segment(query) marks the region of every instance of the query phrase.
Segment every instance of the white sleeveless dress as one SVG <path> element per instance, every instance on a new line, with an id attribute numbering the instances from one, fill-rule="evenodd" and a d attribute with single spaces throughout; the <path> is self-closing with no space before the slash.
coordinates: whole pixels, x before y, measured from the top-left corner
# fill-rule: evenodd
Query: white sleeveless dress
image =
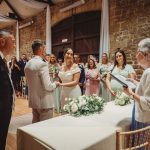
<path id="1" fill-rule="evenodd" d="M 81 90 L 78 84 L 77 85 L 70 87 L 66 87 L 62 86 L 60 98 L 61 104 L 61 109 L 63 109 L 63 105 L 64 106 L 66 102 L 65 103 L 65 98 L 75 98 L 79 96 L 81 96 Z M 80 70 L 78 66 L 75 67 L 69 70 L 64 72 L 65 71 L 60 70 L 58 75 L 62 82 L 63 83 L 67 83 L 73 81 L 73 75 L 77 73 L 78 72 L 80 72 Z"/>

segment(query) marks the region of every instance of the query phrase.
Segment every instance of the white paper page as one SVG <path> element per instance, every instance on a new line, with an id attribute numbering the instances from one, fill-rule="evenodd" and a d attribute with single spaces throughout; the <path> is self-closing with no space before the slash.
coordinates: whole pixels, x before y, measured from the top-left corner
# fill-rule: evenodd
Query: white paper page
<path id="1" fill-rule="evenodd" d="M 132 82 L 128 80 L 126 80 L 128 79 L 121 75 L 114 75 L 114 76 L 123 82 L 128 85 L 128 87 L 132 89 L 136 89 L 136 85 Z"/>

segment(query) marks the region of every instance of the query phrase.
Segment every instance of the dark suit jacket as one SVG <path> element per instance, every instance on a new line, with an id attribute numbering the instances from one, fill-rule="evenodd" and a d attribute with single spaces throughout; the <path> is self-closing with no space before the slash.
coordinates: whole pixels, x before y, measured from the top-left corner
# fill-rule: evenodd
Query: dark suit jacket
<path id="1" fill-rule="evenodd" d="M 83 84 L 85 80 L 85 71 L 83 65 L 79 64 L 78 65 L 79 67 L 81 72 L 80 75 L 79 83 L 82 83 Z"/>
<path id="2" fill-rule="evenodd" d="M 1 110 L 5 109 L 6 108 L 10 108 L 11 105 L 12 107 L 13 97 L 13 90 L 10 79 L 8 73 L 8 69 L 6 64 L 2 59 L 0 55 L 0 112 L 1 114 Z"/>
<path id="3" fill-rule="evenodd" d="M 0 150 L 5 150 L 6 140 L 7 134 L 12 112 L 13 95 L 13 90 L 11 82 L 8 74 L 8 70 L 6 62 L 3 61 L 0 55 Z"/>
<path id="4" fill-rule="evenodd" d="M 27 62 L 27 61 L 20 60 L 19 63 L 20 68 L 21 70 L 20 69 L 21 75 L 21 76 L 25 76 L 24 69 Z"/>

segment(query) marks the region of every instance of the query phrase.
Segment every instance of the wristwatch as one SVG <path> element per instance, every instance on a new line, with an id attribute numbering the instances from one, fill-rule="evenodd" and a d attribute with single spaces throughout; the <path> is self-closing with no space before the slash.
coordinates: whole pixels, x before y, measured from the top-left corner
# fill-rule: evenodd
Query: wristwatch
<path id="1" fill-rule="evenodd" d="M 134 94 L 136 93 L 132 93 L 130 96 L 131 99 L 134 99 Z"/>

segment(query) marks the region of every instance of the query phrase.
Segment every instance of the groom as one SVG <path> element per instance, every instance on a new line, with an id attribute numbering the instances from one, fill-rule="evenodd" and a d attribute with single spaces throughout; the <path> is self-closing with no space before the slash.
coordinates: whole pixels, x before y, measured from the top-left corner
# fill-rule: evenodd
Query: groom
<path id="1" fill-rule="evenodd" d="M 32 44 L 32 48 L 34 56 L 31 60 L 28 61 L 25 67 L 25 76 L 26 76 L 29 93 L 29 107 L 31 107 L 33 116 L 32 123 L 33 123 L 48 119 L 53 117 L 53 105 L 54 97 L 53 92 L 55 89 L 59 84 L 59 82 L 56 82 L 52 83 L 50 79 L 48 65 L 43 59 L 45 54 L 45 48 L 41 40 L 34 40 Z"/>

